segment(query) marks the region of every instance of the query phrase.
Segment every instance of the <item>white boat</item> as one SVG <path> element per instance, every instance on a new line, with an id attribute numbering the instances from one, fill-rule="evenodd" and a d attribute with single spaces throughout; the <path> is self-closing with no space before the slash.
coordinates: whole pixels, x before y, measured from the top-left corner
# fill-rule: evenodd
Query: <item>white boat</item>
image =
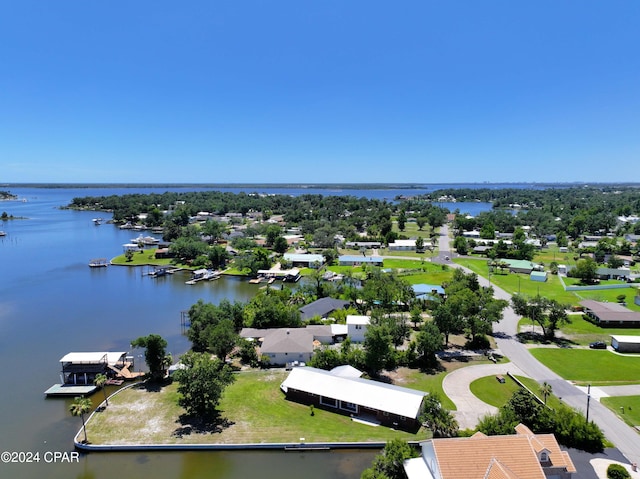
<path id="1" fill-rule="evenodd" d="M 94 225 L 98 226 L 101 225 L 101 224 L 103 220 L 102 218 L 95 218 L 91 221 L 93 221 Z"/>

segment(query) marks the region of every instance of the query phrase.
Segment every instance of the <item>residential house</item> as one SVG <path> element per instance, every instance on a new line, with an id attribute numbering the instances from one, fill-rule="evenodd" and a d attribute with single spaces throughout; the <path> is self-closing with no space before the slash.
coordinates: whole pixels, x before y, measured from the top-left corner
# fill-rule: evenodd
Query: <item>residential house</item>
<path id="1" fill-rule="evenodd" d="M 408 239 L 404 240 L 398 239 L 388 245 L 388 249 L 391 251 L 416 251 L 416 239 Z"/>
<path id="2" fill-rule="evenodd" d="M 584 300 L 579 303 L 585 310 L 586 314 L 595 320 L 596 324 L 605 327 L 618 327 L 623 328 L 640 327 L 640 312 L 633 311 L 620 304 L 615 303 L 603 302 L 592 300 Z"/>
<path id="3" fill-rule="evenodd" d="M 576 469 L 568 453 L 561 450 L 554 434 L 535 434 L 522 423 L 515 427 L 516 435 L 488 436 L 479 432 L 470 437 L 434 439 L 422 443 L 422 456 L 404 461 L 404 468 L 408 479 L 527 479 L 570 479 Z"/>
<path id="4" fill-rule="evenodd" d="M 445 296 L 445 291 L 443 287 L 439 285 L 423 284 L 414 284 L 412 286 L 416 299 L 427 300 L 437 300 Z"/>
<path id="5" fill-rule="evenodd" d="M 300 308 L 301 318 L 304 321 L 317 316 L 323 319 L 328 318 L 330 314 L 337 310 L 343 309 L 348 307 L 350 303 L 349 301 L 327 297 L 319 299 Z"/>
<path id="6" fill-rule="evenodd" d="M 370 249 L 377 249 L 382 247 L 382 243 L 377 241 L 350 241 L 345 244 L 346 248 L 351 249 L 357 249 L 361 248 Z"/>
<path id="7" fill-rule="evenodd" d="M 383 267 L 383 258 L 379 256 L 350 255 L 341 255 L 338 260 L 340 266 L 360 266 L 366 264 L 370 264 L 376 266 Z"/>
<path id="8" fill-rule="evenodd" d="M 72 352 L 67 354 L 60 359 L 62 371 L 63 384 L 86 385 L 93 385 L 96 374 L 102 374 L 112 376 L 117 373 L 127 365 L 127 352 Z"/>
<path id="9" fill-rule="evenodd" d="M 281 389 L 286 395 L 287 399 L 343 414 L 352 416 L 353 418 L 415 432 L 420 426 L 419 417 L 426 392 L 360 378 L 359 371 L 346 370 L 342 367 L 329 371 L 308 367 L 294 368 L 281 385 Z"/>
<path id="10" fill-rule="evenodd" d="M 347 315 L 346 321 L 348 332 L 348 336 L 352 342 L 357 343 L 364 342 L 366 332 L 370 323 L 370 316 L 354 315 Z"/>
<path id="11" fill-rule="evenodd" d="M 295 267 L 300 267 L 319 268 L 325 262 L 325 258 L 320 254 L 291 253 L 290 253 L 286 253 L 282 256 L 284 260 L 291 263 Z"/>

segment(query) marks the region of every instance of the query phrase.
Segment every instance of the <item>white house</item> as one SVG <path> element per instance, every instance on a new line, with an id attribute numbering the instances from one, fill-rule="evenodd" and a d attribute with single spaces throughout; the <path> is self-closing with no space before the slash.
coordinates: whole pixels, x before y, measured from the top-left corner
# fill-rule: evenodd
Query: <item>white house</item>
<path id="1" fill-rule="evenodd" d="M 347 328 L 348 332 L 348 336 L 351 340 L 353 342 L 357 343 L 364 342 L 365 334 L 370 323 L 370 316 L 348 315 L 346 319 Z"/>
<path id="2" fill-rule="evenodd" d="M 393 242 L 388 245 L 389 250 L 394 251 L 416 251 L 416 239 L 408 239 L 406 240 L 397 240 Z"/>

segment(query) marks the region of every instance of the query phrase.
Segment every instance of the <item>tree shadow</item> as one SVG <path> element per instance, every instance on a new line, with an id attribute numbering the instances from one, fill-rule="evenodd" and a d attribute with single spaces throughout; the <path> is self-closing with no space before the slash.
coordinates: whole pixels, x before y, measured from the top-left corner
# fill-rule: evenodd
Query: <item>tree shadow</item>
<path id="1" fill-rule="evenodd" d="M 191 416 L 186 414 L 181 414 L 177 421 L 180 425 L 171 435 L 180 438 L 194 434 L 218 434 L 222 432 L 235 424 L 236 423 L 220 416 L 210 419 L 205 419 L 198 417 Z"/>
<path id="2" fill-rule="evenodd" d="M 153 381 L 147 380 L 139 383 L 134 386 L 134 389 L 143 390 L 147 392 L 161 392 L 163 388 L 171 383 L 171 381 Z"/>
<path id="3" fill-rule="evenodd" d="M 579 344 L 567 338 L 559 337 L 554 337 L 550 338 L 536 332 L 526 331 L 528 332 L 521 332 L 517 334 L 517 339 L 522 343 L 531 343 L 547 345 L 555 345 L 561 348 L 570 348 Z"/>

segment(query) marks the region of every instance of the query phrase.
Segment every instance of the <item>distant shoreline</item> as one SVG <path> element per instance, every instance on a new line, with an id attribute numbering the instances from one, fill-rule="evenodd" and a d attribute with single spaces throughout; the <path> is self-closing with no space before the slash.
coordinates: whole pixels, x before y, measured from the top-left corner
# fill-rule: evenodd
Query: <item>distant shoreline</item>
<path id="1" fill-rule="evenodd" d="M 69 188 L 153 188 L 161 187 L 170 188 L 191 188 L 196 187 L 209 189 L 224 188 L 262 188 L 321 189 L 345 189 L 349 190 L 372 189 L 390 190 L 395 189 L 423 189 L 433 187 L 467 187 L 471 186 L 480 188 L 502 186 L 509 188 L 514 186 L 549 187 L 567 187 L 600 185 L 605 186 L 640 187 L 640 183 L 636 182 L 523 182 L 448 182 L 426 183 L 187 183 L 183 182 L 173 183 L 169 182 L 147 183 L 52 183 L 5 183 L 0 186 L 5 188 L 14 187 L 22 187 L 56 189 Z"/>

